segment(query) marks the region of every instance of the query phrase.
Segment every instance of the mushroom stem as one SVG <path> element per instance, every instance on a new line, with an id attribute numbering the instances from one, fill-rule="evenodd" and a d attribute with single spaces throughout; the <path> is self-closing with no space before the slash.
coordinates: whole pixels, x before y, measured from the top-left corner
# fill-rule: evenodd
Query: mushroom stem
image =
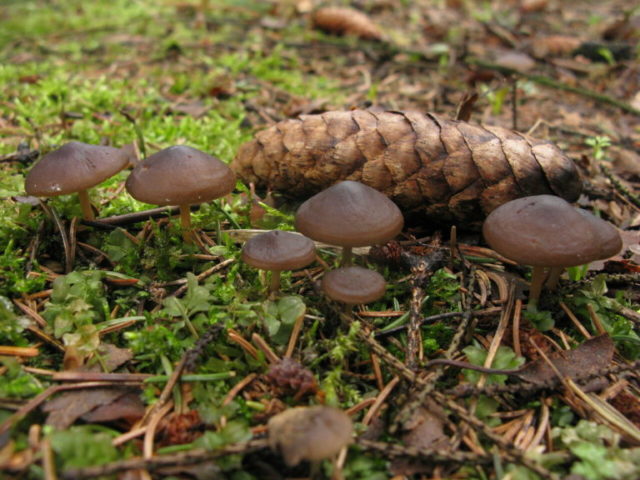
<path id="1" fill-rule="evenodd" d="M 269 286 L 269 290 L 268 290 L 270 295 L 274 295 L 279 291 L 281 283 L 281 271 L 279 270 L 275 270 L 271 271 L 271 277 Z"/>
<path id="2" fill-rule="evenodd" d="M 94 220 L 95 216 L 91 205 L 87 190 L 80 190 L 78 193 L 79 198 L 81 207 L 83 214 L 83 218 L 86 220 Z"/>
<path id="3" fill-rule="evenodd" d="M 180 219 L 181 225 L 183 232 L 183 239 L 186 244 L 192 244 L 194 240 L 193 239 L 193 233 L 191 229 L 191 219 L 190 206 L 187 204 L 179 205 L 180 211 Z"/>
<path id="4" fill-rule="evenodd" d="M 559 282 L 560 277 L 564 270 L 564 267 L 550 267 L 549 275 L 547 279 L 546 286 L 549 290 L 556 290 Z"/>
<path id="5" fill-rule="evenodd" d="M 340 266 L 343 267 L 350 266 L 352 262 L 352 247 L 343 247 L 342 253 L 342 257 Z"/>
<path id="6" fill-rule="evenodd" d="M 533 268 L 529 296 L 529 301 L 527 305 L 527 310 L 531 311 L 536 309 L 539 298 L 541 293 L 542 287 L 546 277 L 546 271 L 545 267 L 535 266 Z"/>

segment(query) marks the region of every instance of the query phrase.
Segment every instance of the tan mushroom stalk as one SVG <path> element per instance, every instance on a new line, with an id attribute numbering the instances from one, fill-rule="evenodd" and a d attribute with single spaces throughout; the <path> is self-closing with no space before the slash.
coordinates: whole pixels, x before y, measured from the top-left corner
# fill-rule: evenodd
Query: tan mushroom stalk
<path id="1" fill-rule="evenodd" d="M 343 181 L 311 197 L 300 206 L 295 216 L 295 226 L 297 230 L 313 240 L 343 247 L 342 266 L 349 265 L 351 261 L 351 248 L 386 243 L 401 232 L 404 222 L 402 214 L 397 206 L 384 195 L 376 190 L 361 183 L 352 181 Z"/>
<path id="2" fill-rule="evenodd" d="M 622 243 L 619 233 L 611 224 L 583 210 L 577 209 L 561 198 L 549 195 L 540 195 L 513 200 L 495 209 L 487 218 L 483 226 L 483 234 L 488 244 L 497 252 L 521 264 L 533 266 L 531 285 L 528 308 L 535 309 L 549 268 L 549 286 L 554 289 L 563 268 L 586 264 L 595 260 L 608 258 L 619 252 L 622 247 Z"/>
<path id="3" fill-rule="evenodd" d="M 291 232 L 274 230 L 254 236 L 245 243 L 242 252 L 242 260 L 249 265 L 259 269 L 271 271 L 271 278 L 268 293 L 273 294 L 277 293 L 280 287 L 281 272 L 285 270 L 295 270 L 307 266 L 315 260 L 315 246 L 312 240 L 300 234 Z"/>
<path id="4" fill-rule="evenodd" d="M 345 304 L 349 312 L 354 305 L 370 303 L 382 297 L 385 293 L 386 283 L 383 277 L 378 272 L 357 266 L 350 266 L 336 269 L 325 274 L 322 280 L 322 288 L 325 294 L 331 299 Z"/>
<path id="5" fill-rule="evenodd" d="M 25 180 L 25 190 L 27 194 L 40 197 L 49 197 L 68 194 L 77 193 L 79 197 L 84 219 L 91 220 L 95 217 L 89 198 L 87 190 L 107 179 L 126 167 L 129 163 L 128 154 L 124 151 L 113 147 L 92 145 L 79 142 L 70 142 L 44 156 L 28 173 Z"/>
<path id="6" fill-rule="evenodd" d="M 180 217 L 184 241 L 192 244 L 191 219 L 190 206 L 207 202 L 228 195 L 235 188 L 235 175 L 226 164 L 215 157 L 188 146 L 173 146 L 160 151 L 146 158 L 135 167 L 126 182 L 126 189 L 136 199 L 146 203 L 158 205 L 178 205 L 180 209 Z"/>
<path id="7" fill-rule="evenodd" d="M 353 425 L 348 415 L 340 409 L 326 406 L 314 406 L 291 408 L 280 413 L 271 418 L 268 423 L 268 439 L 269 445 L 273 450 L 281 453 L 287 466 L 295 466 L 304 460 L 315 462 L 333 457 L 343 448 L 351 442 L 353 431 Z"/>

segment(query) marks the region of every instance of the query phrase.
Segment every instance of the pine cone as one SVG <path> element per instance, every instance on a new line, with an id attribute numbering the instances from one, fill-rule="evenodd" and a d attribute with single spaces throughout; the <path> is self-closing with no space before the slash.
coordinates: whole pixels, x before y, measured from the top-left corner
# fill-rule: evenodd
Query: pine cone
<path id="1" fill-rule="evenodd" d="M 477 222 L 501 204 L 523 196 L 546 194 L 555 194 L 569 201 L 576 200 L 582 188 L 576 166 L 555 145 L 501 127 L 479 126 L 460 121 L 448 120 L 436 115 L 413 112 L 374 112 L 365 110 L 327 112 L 319 115 L 304 115 L 297 119 L 284 120 L 257 134 L 253 140 L 243 145 L 230 166 L 242 180 L 292 196 L 306 198 L 341 180 L 360 181 L 384 193 L 397 203 L 408 216 L 417 215 L 445 222 L 472 224 Z"/>

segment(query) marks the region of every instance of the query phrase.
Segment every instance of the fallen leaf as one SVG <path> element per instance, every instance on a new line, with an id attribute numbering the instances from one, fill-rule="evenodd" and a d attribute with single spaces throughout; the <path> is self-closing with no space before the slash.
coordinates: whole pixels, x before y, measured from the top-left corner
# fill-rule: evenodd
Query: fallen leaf
<path id="1" fill-rule="evenodd" d="M 112 402 L 108 404 L 100 406 L 81 416 L 82 420 L 88 423 L 104 423 L 122 419 L 126 420 L 129 424 L 133 424 L 143 416 L 145 412 L 145 406 L 137 392 L 129 392 L 117 398 Z"/>
<path id="2" fill-rule="evenodd" d="M 110 404 L 123 395 L 132 391 L 128 388 L 100 388 L 96 389 L 79 390 L 66 392 L 59 395 L 45 404 L 42 408 L 44 412 L 49 413 L 46 422 L 47 425 L 51 425 L 59 429 L 65 429 L 72 425 L 77 419 L 98 407 Z"/>
<path id="3" fill-rule="evenodd" d="M 609 365 L 613 358 L 615 347 L 609 335 L 600 335 L 584 342 L 578 347 L 572 350 L 550 353 L 548 357 L 561 374 L 575 380 L 595 373 Z M 537 384 L 544 383 L 556 377 L 555 372 L 544 359 L 539 359 L 523 366 L 517 374 L 520 379 Z"/>
<path id="4" fill-rule="evenodd" d="M 313 27 L 328 33 L 343 35 L 350 35 L 365 39 L 378 40 L 382 40 L 382 34 L 380 30 L 367 15 L 355 9 L 338 7 L 325 7 L 317 10 L 312 14 L 312 21 Z"/>

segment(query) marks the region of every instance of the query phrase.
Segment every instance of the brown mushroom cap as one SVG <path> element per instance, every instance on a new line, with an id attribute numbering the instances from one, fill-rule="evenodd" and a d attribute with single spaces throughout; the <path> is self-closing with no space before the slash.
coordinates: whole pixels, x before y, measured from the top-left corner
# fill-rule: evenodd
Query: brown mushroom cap
<path id="1" fill-rule="evenodd" d="M 487 218 L 483 226 L 483 234 L 486 241 L 495 251 L 521 264 L 543 267 L 567 267 L 585 264 L 598 259 L 608 258 L 618 252 L 622 246 L 621 238 L 617 231 L 611 224 L 573 206 L 561 198 L 549 194 L 517 199 L 506 203 L 493 211 Z"/>
<path id="2" fill-rule="evenodd" d="M 291 232 L 274 230 L 254 236 L 247 241 L 242 250 L 242 260 L 249 265 L 259 269 L 268 270 L 293 270 L 305 267 L 315 260 L 315 246 L 312 240 L 302 235 Z"/>
<path id="3" fill-rule="evenodd" d="M 85 190 L 100 183 L 126 167 L 128 163 L 128 155 L 123 150 L 111 147 L 92 145 L 79 142 L 69 142 L 58 149 L 47 154 L 30 170 L 25 179 L 25 192 L 30 195 L 45 197 L 69 194 Z"/>
<path id="4" fill-rule="evenodd" d="M 322 279 L 322 286 L 323 290 L 328 297 L 334 300 L 350 305 L 370 303 L 382 297 L 385 292 L 386 283 L 383 277 L 378 272 L 357 266 L 349 266 L 336 269 L 326 273 Z"/>
<path id="5" fill-rule="evenodd" d="M 355 247 L 386 243 L 397 235 L 402 230 L 404 219 L 398 207 L 384 195 L 376 190 L 361 183 L 352 181 L 343 181 L 311 197 L 300 206 L 295 216 L 295 226 L 297 230 L 312 239 L 334 245 L 346 247 Z"/>
<path id="6" fill-rule="evenodd" d="M 185 146 L 173 146 L 157 152 L 139 163 L 132 171 L 126 182 L 126 187 L 131 196 L 142 202 L 157 205 L 187 205 L 203 203 L 226 195 L 234 189 L 236 180 L 234 174 L 226 164 L 214 157 L 191 147 Z"/>
<path id="7" fill-rule="evenodd" d="M 281 452 L 287 465 L 294 466 L 298 464 L 303 460 L 317 461 L 331 457 L 336 454 L 351 441 L 353 426 L 351 420 L 347 414 L 339 409 L 326 406 L 313 406 L 311 407 L 297 407 L 288 409 L 272 417 L 268 422 L 269 444 L 272 449 Z"/>

